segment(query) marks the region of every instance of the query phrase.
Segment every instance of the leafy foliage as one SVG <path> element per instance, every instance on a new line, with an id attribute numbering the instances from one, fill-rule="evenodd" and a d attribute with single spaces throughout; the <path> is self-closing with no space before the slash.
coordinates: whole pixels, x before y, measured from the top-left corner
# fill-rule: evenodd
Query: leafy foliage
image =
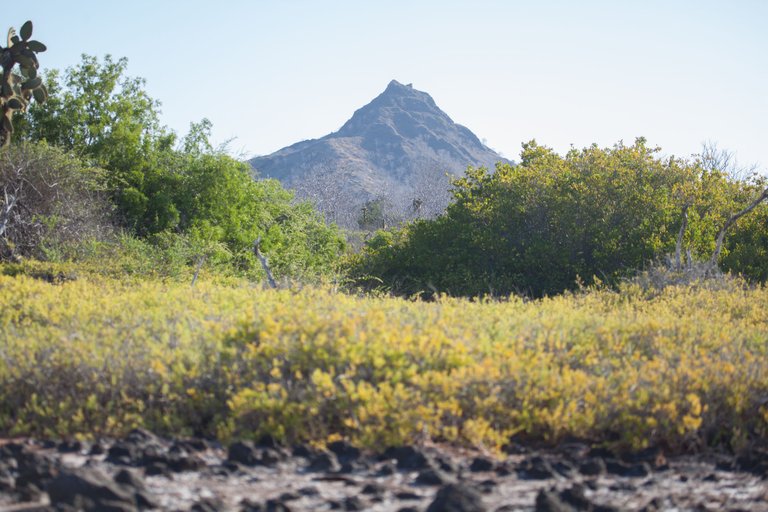
<path id="1" fill-rule="evenodd" d="M 332 265 L 344 249 L 344 240 L 336 227 L 325 225 L 308 204 L 294 203 L 293 196 L 275 181 L 254 181 L 248 165 L 214 149 L 210 141 L 211 123 L 206 119 L 194 124 L 176 149 L 176 136 L 159 124 L 159 103 L 146 94 L 144 79 L 126 77 L 127 59 L 114 60 L 108 56 L 101 62 L 94 57 L 84 56 L 81 65 L 68 69 L 63 79 L 54 70 L 46 78 L 50 97 L 48 103 L 31 108 L 25 124 L 19 128 L 24 138 L 33 141 L 46 141 L 104 169 L 102 186 L 116 206 L 116 219 L 123 228 L 144 239 L 169 248 L 190 247 L 186 263 L 191 264 L 214 256 L 217 264 L 227 263 L 233 268 L 246 272 L 260 273 L 251 251 L 253 240 L 262 236 L 262 248 L 269 256 L 278 276 L 309 277 L 332 272 Z"/>
<path id="2" fill-rule="evenodd" d="M 768 280 L 768 208 L 763 206 L 740 220 L 734 229 L 728 234 L 727 243 L 728 252 L 721 260 L 721 264 L 724 269 L 735 273 L 739 273 L 754 280 L 764 283 Z"/>
<path id="3" fill-rule="evenodd" d="M 342 437 L 372 448 L 424 439 L 498 448 L 512 437 L 554 443 L 567 437 L 600 440 L 619 448 L 639 448 L 661 443 L 675 450 L 703 449 L 708 446 L 733 449 L 768 441 L 766 324 L 767 290 L 746 288 L 736 279 L 719 287 L 671 286 L 650 295 L 636 283 L 623 285 L 620 291 L 597 290 L 536 301 L 513 300 L 498 302 L 442 298 L 434 303 L 343 295 L 324 289 L 305 288 L 302 292 L 257 290 L 243 282 L 223 286 L 202 280 L 195 286 L 146 280 L 132 281 L 37 266 L 1 266 L 2 273 L 62 277 L 58 280 L 0 275 L 0 335 L 5 342 L 0 357 L 0 435 L 72 436 L 117 435 L 139 425 L 176 435 L 187 433 L 247 437 L 268 433 L 286 441 L 324 442 Z"/>
<path id="4" fill-rule="evenodd" d="M 362 256 L 353 262 L 353 274 L 363 282 L 371 276 L 397 292 L 417 293 L 429 290 L 470 295 L 522 293 L 539 296 L 575 288 L 579 281 L 588 284 L 599 281 L 614 283 L 659 257 L 673 251 L 682 218 L 683 207 L 687 205 L 688 223 L 684 243 L 695 257 L 712 253 L 717 233 L 731 212 L 737 211 L 756 190 L 754 185 L 729 181 L 721 171 L 703 169 L 698 162 L 656 158 L 657 148 L 649 148 L 643 138 L 632 145 L 601 149 L 596 146 L 569 152 L 564 158 L 533 142 L 524 145 L 520 166 L 499 165 L 493 174 L 483 168 L 467 170 L 466 176 L 453 182 L 454 201 L 443 215 L 433 221 L 417 221 L 398 232 L 373 237 Z M 752 277 L 759 277 L 755 269 L 746 269 Z"/>

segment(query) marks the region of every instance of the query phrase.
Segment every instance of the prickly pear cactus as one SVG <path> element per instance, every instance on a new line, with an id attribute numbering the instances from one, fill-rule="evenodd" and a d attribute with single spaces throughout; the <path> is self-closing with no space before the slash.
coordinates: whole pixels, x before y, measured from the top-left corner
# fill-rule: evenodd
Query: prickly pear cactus
<path id="1" fill-rule="evenodd" d="M 25 110 L 33 98 L 38 102 L 43 103 L 47 98 L 48 94 L 46 89 L 37 73 L 39 63 L 36 54 L 46 50 L 46 46 L 41 42 L 30 39 L 32 34 L 32 21 L 27 21 L 20 29 L 18 35 L 13 27 L 8 30 L 7 47 L 0 46 L 0 65 L 2 69 L 0 104 L 2 108 L 2 115 L 0 129 L 0 149 L 8 146 L 13 130 L 12 119 L 15 112 Z M 14 71 L 18 63 L 18 73 Z"/>

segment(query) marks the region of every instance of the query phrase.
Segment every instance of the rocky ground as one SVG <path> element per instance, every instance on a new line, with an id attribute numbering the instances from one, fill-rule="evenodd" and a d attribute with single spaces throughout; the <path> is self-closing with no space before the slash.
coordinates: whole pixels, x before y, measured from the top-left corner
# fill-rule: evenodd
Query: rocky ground
<path id="1" fill-rule="evenodd" d="M 494 512 L 525 510 L 534 511 L 694 510 L 768 511 L 768 458 L 764 454 L 735 457 L 721 455 L 667 458 L 657 449 L 621 458 L 606 450 L 575 443 L 565 444 L 554 450 L 543 451 L 514 447 L 503 459 L 442 446 L 403 446 L 377 454 L 365 453 L 344 442 L 333 443 L 325 452 L 301 445 L 287 450 L 266 439 L 259 443 L 238 442 L 226 447 L 203 440 L 166 440 L 137 429 L 121 440 L 97 443 L 14 441 L 0 441 L 0 512 L 66 510 L 129 511 L 148 510 L 272 512 L 330 510 Z"/>

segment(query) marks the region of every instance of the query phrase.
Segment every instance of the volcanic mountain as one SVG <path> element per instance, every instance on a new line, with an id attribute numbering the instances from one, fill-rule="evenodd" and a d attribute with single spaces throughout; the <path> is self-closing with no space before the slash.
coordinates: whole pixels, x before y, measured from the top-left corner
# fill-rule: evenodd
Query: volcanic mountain
<path id="1" fill-rule="evenodd" d="M 403 204 L 418 200 L 422 202 L 429 199 L 431 185 L 447 189 L 446 173 L 459 176 L 469 165 L 493 168 L 496 162 L 506 160 L 485 145 L 468 129 L 456 123 L 437 106 L 429 94 L 392 80 L 383 93 L 361 108 L 337 131 L 321 138 L 299 142 L 269 155 L 254 158 L 249 161 L 260 178 L 276 178 L 286 186 L 297 190 L 299 196 L 313 198 L 326 213 L 331 204 L 355 202 L 360 203 L 385 196 L 390 202 Z"/>

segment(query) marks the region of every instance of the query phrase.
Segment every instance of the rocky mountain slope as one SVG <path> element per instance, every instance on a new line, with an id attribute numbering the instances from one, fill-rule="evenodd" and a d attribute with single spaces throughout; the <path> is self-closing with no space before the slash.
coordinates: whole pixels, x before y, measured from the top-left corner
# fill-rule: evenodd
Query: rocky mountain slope
<path id="1" fill-rule="evenodd" d="M 295 188 L 300 196 L 313 199 L 322 210 L 344 225 L 339 206 L 345 205 L 356 212 L 367 201 L 382 199 L 388 203 L 388 208 L 406 211 L 416 201 L 423 213 L 444 207 L 447 202 L 447 174 L 458 175 L 469 165 L 493 167 L 502 157 L 482 143 L 469 129 L 456 123 L 437 106 L 429 94 L 392 80 L 384 92 L 359 110 L 337 131 L 321 138 L 297 143 L 269 155 L 253 158 L 250 162 L 260 177 L 276 178 L 288 187 Z"/>

